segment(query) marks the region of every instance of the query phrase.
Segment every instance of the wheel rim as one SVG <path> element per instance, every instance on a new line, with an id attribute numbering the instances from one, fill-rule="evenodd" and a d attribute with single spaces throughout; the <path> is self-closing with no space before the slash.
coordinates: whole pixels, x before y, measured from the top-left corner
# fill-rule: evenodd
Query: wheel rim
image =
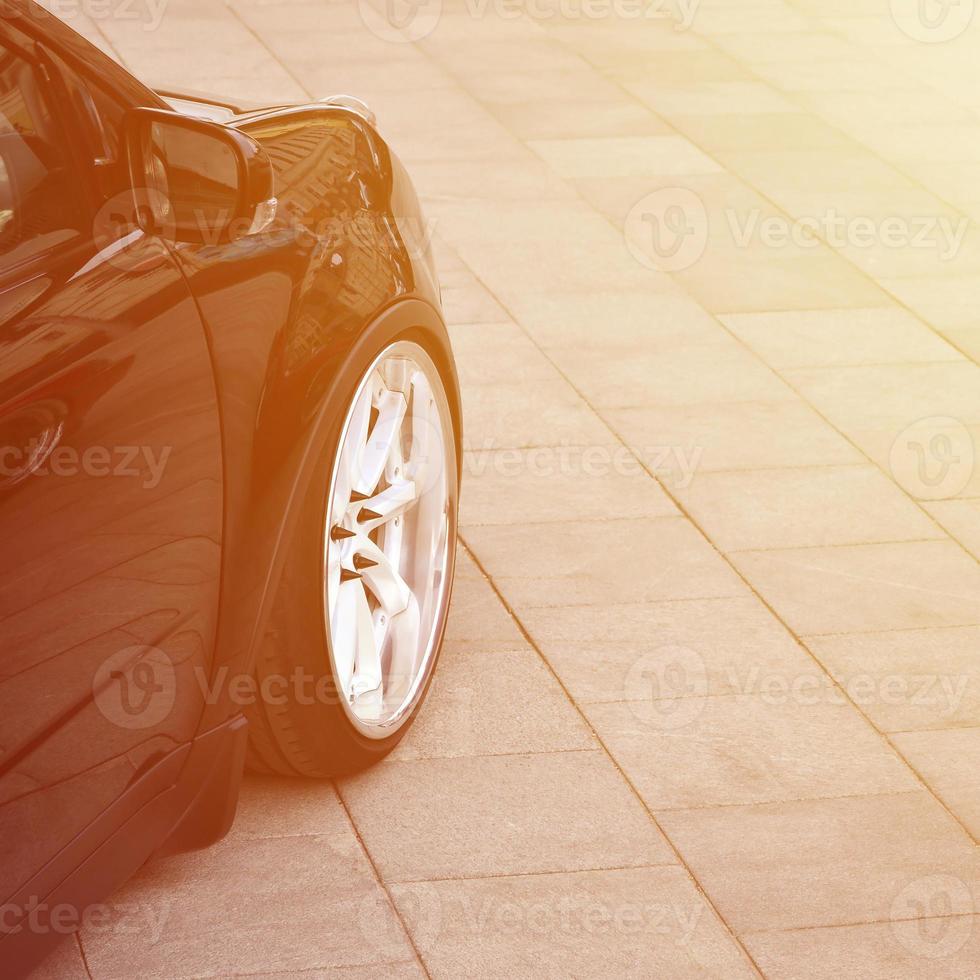
<path id="1" fill-rule="evenodd" d="M 352 724 L 370 738 L 387 738 L 408 719 L 425 690 L 443 629 L 452 574 L 457 488 L 456 449 L 449 406 L 438 370 L 421 346 L 404 340 L 384 349 L 362 378 L 345 420 L 331 477 L 324 535 L 324 592 L 326 625 L 332 670 L 340 699 Z"/>

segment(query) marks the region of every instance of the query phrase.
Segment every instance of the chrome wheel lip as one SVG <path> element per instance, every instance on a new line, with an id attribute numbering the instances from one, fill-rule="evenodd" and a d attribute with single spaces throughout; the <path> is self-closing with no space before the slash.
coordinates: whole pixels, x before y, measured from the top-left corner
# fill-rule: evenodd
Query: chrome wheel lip
<path id="1" fill-rule="evenodd" d="M 324 514 L 321 580 L 323 600 L 324 627 L 331 669 L 339 700 L 349 721 L 358 732 L 370 739 L 381 740 L 391 737 L 406 723 L 418 706 L 429 682 L 445 628 L 454 575 L 459 484 L 455 426 L 441 374 L 429 354 L 415 341 L 401 340 L 387 345 L 375 358 L 363 374 L 349 403 L 332 465 Z M 444 489 L 445 528 L 443 545 L 432 561 L 440 562 L 443 572 L 435 601 L 435 608 L 424 651 L 406 695 L 397 709 L 380 721 L 361 717 L 348 699 L 344 684 L 340 675 L 331 620 L 330 566 L 331 532 L 338 516 L 334 509 L 345 446 L 349 437 L 359 402 L 379 369 L 393 358 L 409 359 L 424 373 L 438 410 L 442 474 Z"/>

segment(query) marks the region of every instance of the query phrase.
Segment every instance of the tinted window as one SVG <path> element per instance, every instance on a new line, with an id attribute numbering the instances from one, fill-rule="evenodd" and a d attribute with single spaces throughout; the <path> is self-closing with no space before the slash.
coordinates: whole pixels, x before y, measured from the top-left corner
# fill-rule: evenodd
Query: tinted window
<path id="1" fill-rule="evenodd" d="M 49 52 L 47 56 L 64 84 L 68 102 L 66 108 L 76 123 L 83 142 L 79 149 L 79 156 L 94 169 L 96 189 L 104 200 L 124 192 L 129 186 L 129 175 L 122 142 L 123 124 L 125 108 L 95 80 L 82 75 L 66 62 Z"/>
<path id="2" fill-rule="evenodd" d="M 78 235 L 80 227 L 79 216 L 80 190 L 35 68 L 27 59 L 6 47 L 0 45 L 0 265 L 9 266 Z"/>

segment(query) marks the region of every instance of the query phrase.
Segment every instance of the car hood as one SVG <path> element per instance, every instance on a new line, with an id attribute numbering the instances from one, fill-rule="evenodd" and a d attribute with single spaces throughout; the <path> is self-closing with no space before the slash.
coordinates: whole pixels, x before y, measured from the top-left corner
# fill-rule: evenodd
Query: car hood
<path id="1" fill-rule="evenodd" d="M 301 107 L 308 103 L 281 103 L 269 105 L 232 100 L 216 95 L 188 90 L 179 91 L 167 88 L 155 88 L 156 94 L 174 110 L 183 114 L 223 124 L 236 123 L 254 116 L 267 114 L 279 110 L 289 110 Z M 375 121 L 374 112 L 361 100 L 349 95 L 335 95 L 318 100 L 315 105 L 336 105 L 357 113 L 373 125 Z"/>

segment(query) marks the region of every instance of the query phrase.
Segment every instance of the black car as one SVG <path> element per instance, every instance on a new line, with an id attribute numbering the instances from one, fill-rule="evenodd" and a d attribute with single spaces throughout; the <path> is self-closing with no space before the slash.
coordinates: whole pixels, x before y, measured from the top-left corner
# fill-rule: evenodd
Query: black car
<path id="1" fill-rule="evenodd" d="M 461 450 L 458 386 L 425 229 L 412 185 L 363 105 L 353 98 L 251 111 L 199 97 L 152 91 L 38 5 L 0 2 L 0 973 L 19 976 L 152 855 L 208 845 L 231 826 L 242 769 L 324 778 L 366 766 L 392 749 L 420 709 L 442 644 L 453 579 Z"/>

